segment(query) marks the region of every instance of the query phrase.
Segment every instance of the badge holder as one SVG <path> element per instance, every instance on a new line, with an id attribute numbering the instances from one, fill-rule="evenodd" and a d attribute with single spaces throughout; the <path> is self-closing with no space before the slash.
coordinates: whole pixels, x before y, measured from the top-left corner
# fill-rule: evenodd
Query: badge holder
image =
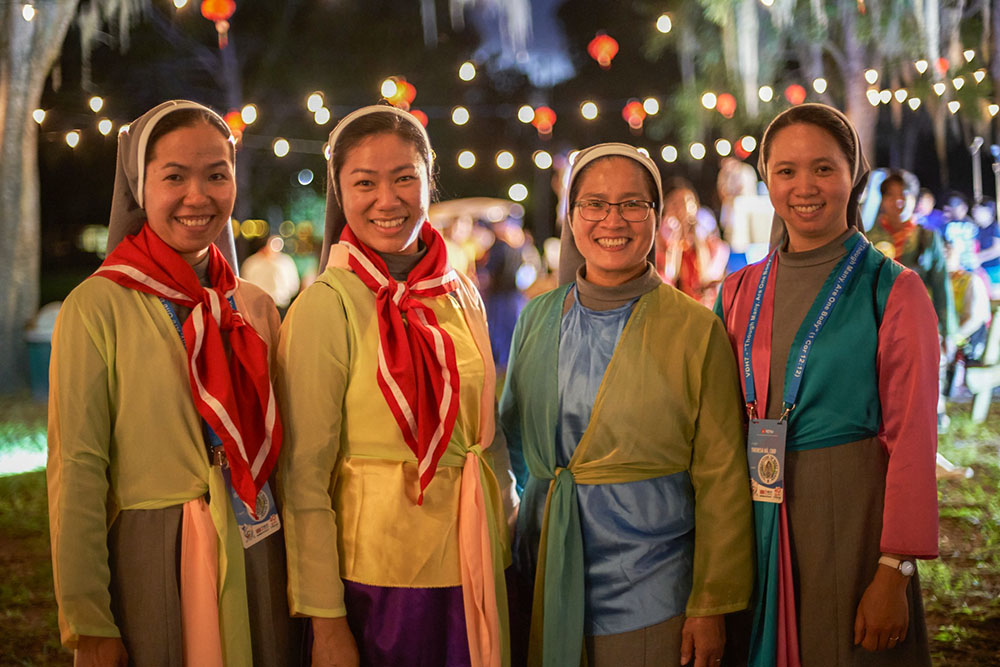
<path id="1" fill-rule="evenodd" d="M 212 445 L 212 451 L 216 454 L 213 458 L 218 465 L 223 476 L 235 518 L 238 524 L 243 548 L 247 549 L 280 530 L 281 524 L 272 493 L 267 481 L 256 497 L 256 506 L 252 512 L 248 505 L 239 497 L 232 483 L 231 471 L 225 456 L 221 441 L 211 428 L 206 425 L 207 436 Z"/>
<path id="2" fill-rule="evenodd" d="M 784 466 L 788 417 L 791 408 L 787 408 L 779 419 L 755 419 L 755 410 L 751 410 L 751 418 L 748 425 L 747 453 L 753 501 L 779 504 L 783 502 Z"/>

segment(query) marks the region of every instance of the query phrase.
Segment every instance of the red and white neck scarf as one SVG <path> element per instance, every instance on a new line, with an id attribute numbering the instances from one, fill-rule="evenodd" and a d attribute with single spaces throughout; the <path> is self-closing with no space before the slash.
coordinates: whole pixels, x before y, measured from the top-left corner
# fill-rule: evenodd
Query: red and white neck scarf
<path id="1" fill-rule="evenodd" d="M 444 239 L 426 222 L 419 237 L 427 247 L 427 253 L 410 272 L 405 282 L 398 282 L 391 277 L 384 261 L 371 249 L 359 241 L 347 225 L 343 230 L 339 240 L 349 251 L 348 266 L 375 295 L 379 337 L 377 381 L 408 447 L 417 456 L 420 487 L 418 504 L 422 504 L 423 495 L 451 438 L 457 416 L 459 397 L 459 377 L 453 340 L 438 323 L 433 310 L 417 299 L 440 296 L 456 290 L 459 278 L 448 264 Z"/>
<path id="2" fill-rule="evenodd" d="M 202 287 L 192 267 L 145 224 L 137 234 L 127 237 L 113 250 L 95 273 L 125 287 L 166 299 L 192 310 L 182 326 L 187 354 L 191 392 L 197 410 L 222 441 L 231 472 L 233 486 L 242 500 L 251 508 L 255 508 L 257 495 L 266 482 L 280 451 L 282 431 L 270 377 L 267 345 L 258 333 L 227 302 L 237 289 L 237 278 L 215 245 L 209 247 L 208 275 L 212 287 Z M 222 332 L 227 332 L 231 355 L 227 358 Z"/>

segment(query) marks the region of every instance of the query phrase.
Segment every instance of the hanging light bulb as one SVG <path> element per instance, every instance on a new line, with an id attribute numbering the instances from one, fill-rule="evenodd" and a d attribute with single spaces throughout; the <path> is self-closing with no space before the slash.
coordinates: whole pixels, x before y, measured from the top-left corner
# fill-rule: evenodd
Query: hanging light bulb
<path id="1" fill-rule="evenodd" d="M 697 160 L 700 160 L 704 158 L 706 154 L 706 150 L 705 145 L 699 142 L 695 142 L 690 145 L 689 150 L 692 157 Z"/>
<path id="2" fill-rule="evenodd" d="M 597 106 L 594 102 L 588 101 L 581 104 L 581 113 L 582 117 L 588 120 L 593 120 L 597 117 L 599 112 Z"/>
<path id="3" fill-rule="evenodd" d="M 523 123 L 527 124 L 532 122 L 534 118 L 534 108 L 529 105 L 523 105 L 518 109 L 517 116 L 518 120 Z"/>
<path id="4" fill-rule="evenodd" d="M 306 106 L 307 110 L 314 113 L 324 106 L 324 95 L 318 91 L 309 95 L 307 99 Z"/>
<path id="5" fill-rule="evenodd" d="M 864 75 L 865 80 L 870 84 L 875 84 L 879 77 L 879 73 L 874 69 L 867 69 Z"/>
<path id="6" fill-rule="evenodd" d="M 662 159 L 668 163 L 672 163 L 676 161 L 678 157 L 678 152 L 675 146 L 669 145 L 664 145 L 661 150 L 660 154 Z"/>
<path id="7" fill-rule="evenodd" d="M 764 85 L 759 88 L 758 93 L 759 99 L 765 103 L 770 102 L 773 98 L 774 94 L 773 87 L 766 85 Z"/>
<path id="8" fill-rule="evenodd" d="M 27 22 L 31 22 L 34 18 L 36 14 L 36 11 L 32 3 L 28 2 L 30 3 L 25 3 L 22 7 L 22 16 L 23 20 Z"/>
<path id="9" fill-rule="evenodd" d="M 460 67 L 458 73 L 461 80 L 467 82 L 473 80 L 477 74 L 475 66 L 472 62 L 466 60 Z"/>
<path id="10" fill-rule="evenodd" d="M 42 124 L 45 118 L 46 114 L 45 110 L 39 108 L 32 111 L 32 117 L 35 122 L 40 125 Z"/>
<path id="11" fill-rule="evenodd" d="M 960 102 L 956 100 L 952 100 L 947 105 L 950 112 L 953 114 L 957 113 L 961 106 Z"/>
<path id="12" fill-rule="evenodd" d="M 75 148 L 79 144 L 80 138 L 80 132 L 76 130 L 72 130 L 65 134 L 65 140 L 67 144 L 70 148 Z"/>
<path id="13" fill-rule="evenodd" d="M 672 28 L 672 22 L 669 16 L 665 13 L 659 16 L 656 22 L 656 27 L 659 32 L 665 34 L 670 32 Z"/>
<path id="14" fill-rule="evenodd" d="M 921 103 L 920 99 L 915 97 L 911 97 L 907 102 L 911 109 L 912 110 L 916 111 L 919 107 Z"/>
<path id="15" fill-rule="evenodd" d="M 717 103 L 717 97 L 713 92 L 707 92 L 702 95 L 701 99 L 701 103 L 704 108 L 709 110 L 714 109 Z"/>
<path id="16" fill-rule="evenodd" d="M 825 78 L 816 78 L 813 82 L 813 88 L 817 94 L 823 94 L 827 89 L 828 84 Z"/>
<path id="17" fill-rule="evenodd" d="M 100 133 L 105 136 L 109 135 L 113 128 L 113 124 L 109 119 L 104 118 L 99 121 L 98 126 Z"/>
<path id="18" fill-rule="evenodd" d="M 946 85 L 942 82 L 938 82 L 933 85 L 933 91 L 939 96 L 943 95 L 946 89 Z"/>
<path id="19" fill-rule="evenodd" d="M 247 104 L 242 109 L 240 114 L 244 123 L 248 125 L 253 124 L 257 119 L 258 115 L 256 106 L 253 104 Z"/>
<path id="20" fill-rule="evenodd" d="M 732 143 L 725 139 L 720 139 L 715 142 L 715 148 L 718 154 L 723 157 L 727 156 L 731 153 L 732 149 Z"/>
<path id="21" fill-rule="evenodd" d="M 470 150 L 463 150 L 458 155 L 457 162 L 460 167 L 464 169 L 470 169 L 476 164 L 476 155 Z"/>
<path id="22" fill-rule="evenodd" d="M 660 105 L 658 100 L 654 97 L 647 97 L 643 102 L 643 107 L 648 115 L 656 115 L 660 109 Z"/>
<path id="23" fill-rule="evenodd" d="M 453 108 L 451 115 L 451 119 L 454 124 L 460 126 L 467 124 L 471 118 L 469 112 L 465 107 L 457 106 Z"/>
<path id="24" fill-rule="evenodd" d="M 290 152 L 290 144 L 285 138 L 278 138 L 273 143 L 272 148 L 276 157 L 283 158 Z"/>

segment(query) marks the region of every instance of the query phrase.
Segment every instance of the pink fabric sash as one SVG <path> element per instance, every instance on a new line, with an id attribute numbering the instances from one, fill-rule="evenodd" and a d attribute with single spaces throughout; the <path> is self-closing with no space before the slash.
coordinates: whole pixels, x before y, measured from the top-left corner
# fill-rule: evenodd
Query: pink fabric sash
<path id="1" fill-rule="evenodd" d="M 220 631 L 218 593 L 218 552 L 217 535 L 208 505 L 202 496 L 183 504 L 180 570 L 180 588 L 184 666 L 189 667 L 223 667 L 223 660 Z"/>

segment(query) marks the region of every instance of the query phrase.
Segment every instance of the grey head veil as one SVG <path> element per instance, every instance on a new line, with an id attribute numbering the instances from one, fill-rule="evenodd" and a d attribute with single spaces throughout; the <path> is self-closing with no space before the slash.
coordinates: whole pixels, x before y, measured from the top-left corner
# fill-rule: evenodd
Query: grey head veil
<path id="1" fill-rule="evenodd" d="M 338 150 L 337 143 L 345 128 L 360 118 L 374 113 L 386 113 L 393 114 L 410 123 L 417 129 L 429 150 L 430 141 L 426 130 L 417 118 L 408 112 L 387 104 L 377 104 L 359 108 L 341 119 L 330 133 L 327 146 L 327 182 L 324 236 L 319 265 L 318 273 L 322 273 L 326 268 L 330 255 L 331 246 L 339 242 L 339 237 L 346 223 L 345 215 L 341 205 L 334 167 L 334 160 Z M 431 153 L 427 167 L 429 180 L 433 173 L 433 153 Z"/>
<path id="2" fill-rule="evenodd" d="M 766 185 L 769 179 L 765 156 L 769 152 L 768 147 L 777 131 L 792 124 L 806 123 L 816 125 L 814 121 L 805 118 L 792 120 L 787 126 L 782 120 L 788 114 L 800 114 L 803 110 L 820 115 L 826 115 L 829 123 L 841 125 L 849 131 L 853 145 L 853 162 L 852 187 L 847 206 L 847 225 L 863 232 L 859 202 L 864 192 L 870 171 L 870 166 L 862 151 L 857 130 L 845 114 L 831 106 L 818 103 L 807 103 L 791 107 L 774 118 L 765 130 L 761 140 L 758 161 L 758 172 Z M 770 248 L 782 247 L 787 239 L 786 222 L 775 212 L 772 222 L 770 238 Z M 781 121 L 778 130 L 772 129 Z"/>
<path id="3" fill-rule="evenodd" d="M 654 196 L 656 200 L 655 212 L 658 221 L 661 217 L 663 206 L 662 183 L 659 171 L 654 161 L 634 147 L 625 143 L 609 142 L 595 145 L 581 150 L 573 161 L 566 190 L 566 197 L 570 196 L 574 183 L 586 166 L 600 158 L 614 156 L 621 157 L 633 160 L 650 173 L 655 184 Z M 573 202 L 568 202 L 569 209 L 561 231 L 561 242 L 558 273 L 558 280 L 560 285 L 575 281 L 578 269 L 585 264 L 585 260 L 576 245 L 571 228 L 572 208 Z M 654 250 L 651 248 L 651 261 Z"/>
<path id="4" fill-rule="evenodd" d="M 183 100 L 172 100 L 160 104 L 143 114 L 119 133 L 116 170 L 108 234 L 107 249 L 108 254 L 127 236 L 138 232 L 146 221 L 147 216 L 143 206 L 143 191 L 145 180 L 145 165 L 148 140 L 155 126 L 168 115 L 176 111 L 191 109 L 202 111 L 217 117 L 222 127 L 228 127 L 221 117 L 209 108 L 194 102 Z M 232 224 L 226 224 L 214 242 L 237 276 L 238 270 Z M 234 137 L 229 133 L 228 138 L 235 152 Z"/>

